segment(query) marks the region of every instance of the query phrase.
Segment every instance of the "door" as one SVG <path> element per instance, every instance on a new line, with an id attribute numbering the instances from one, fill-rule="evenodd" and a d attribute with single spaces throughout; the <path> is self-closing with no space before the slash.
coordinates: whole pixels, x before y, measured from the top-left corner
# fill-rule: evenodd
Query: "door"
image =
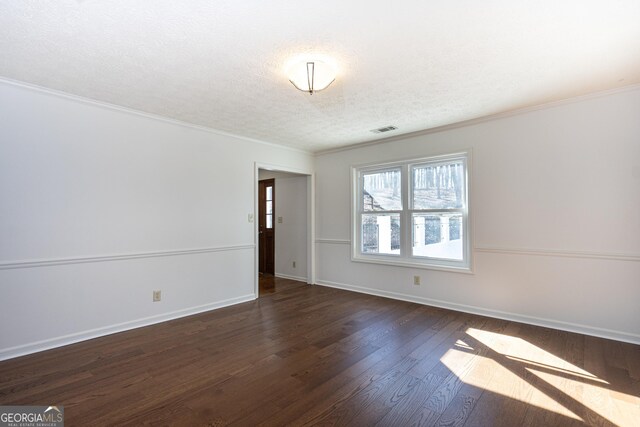
<path id="1" fill-rule="evenodd" d="M 275 271 L 275 264 L 274 260 L 275 256 L 275 179 L 259 180 L 259 192 L 258 196 L 259 210 L 259 272 L 273 275 Z"/>

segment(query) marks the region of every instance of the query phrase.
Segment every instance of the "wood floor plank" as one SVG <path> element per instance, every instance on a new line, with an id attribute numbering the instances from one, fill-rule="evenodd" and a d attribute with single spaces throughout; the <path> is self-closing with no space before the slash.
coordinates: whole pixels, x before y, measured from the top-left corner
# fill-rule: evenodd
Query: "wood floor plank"
<path id="1" fill-rule="evenodd" d="M 310 424 L 331 425 L 350 425 L 356 423 L 358 419 L 377 398 L 387 393 L 389 388 L 401 377 L 409 371 L 416 361 L 410 358 L 405 358 L 391 370 L 381 376 L 372 376 L 368 385 L 346 399 L 334 405 L 326 410 L 314 419 L 310 420 Z"/>
<path id="2" fill-rule="evenodd" d="M 378 423 L 379 426 L 394 426 L 403 427 L 411 424 L 416 408 L 423 408 L 426 401 L 436 389 L 446 378 L 434 372 L 429 374 L 423 379 L 412 378 L 415 384 Z"/>
<path id="3" fill-rule="evenodd" d="M 534 389 L 526 380 L 528 374 L 524 365 L 517 366 L 513 369 L 509 369 L 503 366 L 500 359 L 496 357 L 487 357 L 486 361 L 491 367 L 493 375 L 490 380 L 482 384 L 484 390 L 464 426 L 477 427 L 490 426 L 507 427 L 520 424 L 523 420 Z M 497 353 L 505 355 L 519 355 L 525 353 L 527 341 L 519 339 L 499 339 L 502 337 L 496 337 L 491 344 Z M 544 337 L 550 330 L 542 328 L 533 328 L 527 325 L 510 323 L 504 331 L 505 337 L 524 335 L 528 336 L 532 341 L 544 342 Z M 475 340 L 469 340 L 471 345 L 476 345 Z"/>
<path id="4" fill-rule="evenodd" d="M 264 425 L 282 425 L 289 424 L 299 421 L 303 423 L 318 416 L 325 410 L 352 396 L 369 385 L 371 381 L 387 372 L 397 364 L 401 362 L 426 341 L 436 333 L 432 330 L 427 328 L 411 340 L 404 342 L 397 340 L 388 341 L 384 346 L 330 379 L 311 388 L 298 400 L 281 411 L 276 418 Z"/>
<path id="5" fill-rule="evenodd" d="M 469 366 L 465 373 L 459 370 L 457 371 L 462 384 L 457 394 L 442 414 L 438 420 L 438 425 L 461 426 L 466 424 L 474 410 L 477 403 L 483 395 L 485 390 L 492 381 L 496 373 L 493 359 L 487 357 L 488 349 L 478 345 L 469 335 L 460 344 L 458 351 L 474 352 L 478 356 L 473 359 L 473 363 Z M 493 334 L 492 338 L 488 340 L 487 344 L 497 351 L 506 351 L 511 344 L 506 345 L 495 338 L 504 334 L 513 334 L 518 327 L 515 323 L 501 321 L 492 321 L 484 327 Z"/>
<path id="6" fill-rule="evenodd" d="M 72 426 L 98 425 L 279 426 L 285 425 L 472 426 L 582 425 L 609 426 L 634 426 L 640 418 L 640 346 L 484 317 L 271 277 L 258 300 L 0 362 L 0 404 L 64 404 L 66 425 Z"/>

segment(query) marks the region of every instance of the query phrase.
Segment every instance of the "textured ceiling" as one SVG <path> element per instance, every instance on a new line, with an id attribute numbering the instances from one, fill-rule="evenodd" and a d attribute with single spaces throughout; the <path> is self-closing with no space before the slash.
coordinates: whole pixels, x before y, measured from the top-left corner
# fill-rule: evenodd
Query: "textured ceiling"
<path id="1" fill-rule="evenodd" d="M 26 82 L 239 135 L 308 150 L 317 151 L 440 126 L 564 98 L 640 82 L 640 0 L 425 1 L 327 0 L 323 1 L 205 0 L 3 0 L 0 4 L 0 77 Z M 282 71 L 289 57 L 310 52 L 333 56 L 338 66 L 338 78 L 327 90 L 311 95 L 295 90 Z M 391 124 L 399 130 L 378 136 L 369 130 Z"/>

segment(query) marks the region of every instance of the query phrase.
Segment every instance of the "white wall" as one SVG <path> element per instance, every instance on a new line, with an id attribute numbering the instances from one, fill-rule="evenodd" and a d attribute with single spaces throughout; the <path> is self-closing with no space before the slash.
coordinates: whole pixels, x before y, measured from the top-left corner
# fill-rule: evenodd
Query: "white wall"
<path id="1" fill-rule="evenodd" d="M 313 158 L 307 153 L 229 136 L 0 81 L 0 302 L 0 359 L 6 358 L 91 337 L 254 298 L 254 224 L 248 222 L 247 215 L 254 212 L 254 163 L 261 162 L 312 173 Z M 162 289 L 163 301 L 152 303 L 152 290 Z"/>
<path id="2" fill-rule="evenodd" d="M 640 342 L 640 116 L 640 90 L 637 86 L 626 91 L 579 99 L 493 120 L 391 142 L 320 155 L 316 159 L 316 240 L 319 283 L 366 292 L 635 342 Z M 474 274 L 468 274 L 358 263 L 350 261 L 350 165 L 447 153 L 472 148 L 472 178 L 471 185 L 474 256 Z M 413 275 L 421 275 L 422 286 L 413 286 Z"/>
<path id="3" fill-rule="evenodd" d="M 275 260 L 275 276 L 290 278 L 306 282 L 307 276 L 307 176 L 297 176 L 286 178 L 276 178 L 275 182 L 276 190 L 276 219 L 282 218 L 282 223 L 276 221 Z M 297 263 L 293 268 L 293 261 Z"/>
<path id="4" fill-rule="evenodd" d="M 624 92 L 578 101 L 474 125 L 316 157 L 316 208 L 317 260 L 320 283 L 632 341 L 640 342 L 640 161 L 640 88 Z M 0 81 L 0 359 L 246 300 L 254 298 L 255 224 L 247 222 L 247 214 L 254 212 L 254 162 L 312 173 L 314 159 L 306 153 L 228 136 L 6 83 Z M 349 255 L 349 165 L 442 153 L 473 148 L 474 275 L 353 263 Z M 153 289 L 162 289 L 163 301 L 151 303 Z M 412 286 L 412 275 L 422 275 L 421 287 Z"/>

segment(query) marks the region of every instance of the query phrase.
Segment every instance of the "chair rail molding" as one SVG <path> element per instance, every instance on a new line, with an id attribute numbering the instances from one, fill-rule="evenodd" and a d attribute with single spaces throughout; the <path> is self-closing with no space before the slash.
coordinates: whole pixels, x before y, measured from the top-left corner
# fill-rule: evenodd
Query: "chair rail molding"
<path id="1" fill-rule="evenodd" d="M 218 252 L 254 249 L 255 244 L 242 244 L 237 245 L 197 248 L 175 250 L 144 252 L 88 256 L 84 256 L 64 258 L 39 259 L 35 260 L 24 260 L 0 262 L 0 270 L 42 267 L 60 265 L 88 263 L 125 260 L 145 258 L 192 255 L 196 254 Z"/>

